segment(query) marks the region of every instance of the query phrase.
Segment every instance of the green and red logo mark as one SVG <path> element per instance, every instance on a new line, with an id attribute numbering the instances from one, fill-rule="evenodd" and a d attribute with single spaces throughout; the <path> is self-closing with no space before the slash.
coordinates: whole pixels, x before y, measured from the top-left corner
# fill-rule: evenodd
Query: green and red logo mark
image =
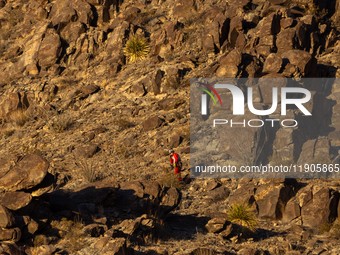
<path id="1" fill-rule="evenodd" d="M 201 83 L 199 83 L 205 86 L 206 88 L 208 88 L 206 89 L 202 88 L 198 87 L 198 89 L 202 90 L 208 94 L 213 100 L 216 106 L 217 104 L 217 103 L 213 95 L 207 90 L 207 89 L 211 89 L 210 90 L 214 92 L 218 98 L 221 105 L 222 107 L 222 102 L 220 97 L 216 90 L 214 88 L 207 84 Z"/>

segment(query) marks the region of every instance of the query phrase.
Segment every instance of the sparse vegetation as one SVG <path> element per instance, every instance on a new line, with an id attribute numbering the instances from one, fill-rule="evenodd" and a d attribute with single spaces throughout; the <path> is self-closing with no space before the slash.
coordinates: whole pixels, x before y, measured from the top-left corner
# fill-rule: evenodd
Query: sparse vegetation
<path id="1" fill-rule="evenodd" d="M 340 160 L 338 124 L 340 120 L 339 82 L 333 79 L 323 79 L 320 85 L 314 81 L 289 78 L 310 77 L 340 77 L 338 63 L 340 8 L 332 3 L 319 2 L 320 8 L 327 6 L 329 13 L 325 18 L 317 5 L 295 0 L 270 1 L 117 1 L 104 6 L 92 6 L 96 1 L 77 2 L 0 0 L 0 65 L 2 72 L 0 87 L 0 192 L 5 208 L 0 208 L 6 216 L 3 222 L 0 251 L 16 254 L 171 254 L 273 254 L 321 252 L 338 254 L 340 246 L 334 238 L 340 239 L 340 223 L 334 221 L 338 216 L 339 184 L 334 167 Z M 284 117 L 282 98 L 276 98 L 275 90 L 285 86 L 310 89 L 312 99 L 303 106 L 314 115 L 305 117 L 303 109 L 288 103 Z M 331 173 L 318 173 L 302 176 L 273 174 L 277 169 L 263 166 L 286 166 L 299 171 L 305 164 L 326 164 Z M 196 82 L 213 84 L 233 83 L 241 96 L 242 105 L 236 104 L 236 91 L 216 88 L 205 99 Z M 169 161 L 169 151 L 172 147 L 179 155 L 183 165 L 180 181 Z M 251 102 L 258 111 L 278 108 L 268 116 L 258 116 L 249 110 Z M 238 79 L 276 77 L 273 84 Z M 224 125 L 211 125 L 218 117 L 225 118 Z M 291 118 L 299 122 L 295 128 L 286 127 Z M 288 94 L 288 98 L 303 100 L 303 95 Z M 9 113 L 25 105 L 27 109 Z M 240 117 L 236 108 L 245 110 Z M 190 76 L 196 83 L 190 86 Z M 205 106 L 209 109 L 204 115 Z"/>
<path id="2" fill-rule="evenodd" d="M 316 18 L 318 20 L 323 18 L 328 14 L 328 10 L 324 9 L 320 10 L 320 7 L 314 3 L 308 3 L 304 5 L 304 12 L 308 14 L 313 14 Z"/>
<path id="3" fill-rule="evenodd" d="M 25 124 L 29 119 L 29 115 L 27 110 L 23 109 L 18 109 L 20 110 L 15 111 L 10 114 L 10 120 L 16 124 L 16 125 L 21 127 L 25 125 Z"/>
<path id="4" fill-rule="evenodd" d="M 127 148 L 124 144 L 116 144 L 114 148 L 114 151 L 116 155 L 120 158 L 127 158 L 129 156 L 129 152 Z"/>
<path id="5" fill-rule="evenodd" d="M 56 133 L 60 133 L 66 130 L 70 127 L 72 123 L 72 119 L 69 115 L 65 114 L 58 114 L 51 118 L 51 119 L 47 124 L 50 130 L 51 130 Z"/>
<path id="6" fill-rule="evenodd" d="M 231 205 L 228 209 L 227 214 L 227 219 L 231 222 L 235 223 L 241 226 L 243 230 L 242 232 L 255 232 L 257 228 L 258 221 L 252 209 L 249 204 L 241 203 L 236 203 Z"/>
<path id="7" fill-rule="evenodd" d="M 133 124 L 126 119 L 125 118 L 121 118 L 119 119 L 115 121 L 114 120 L 114 124 L 115 124 L 120 127 L 121 130 L 124 130 L 133 126 Z"/>
<path id="8" fill-rule="evenodd" d="M 149 47 L 147 42 L 146 39 L 136 35 L 132 35 L 127 42 L 125 47 L 124 50 L 125 55 L 130 63 L 145 59 L 148 55 L 149 51 Z"/>
<path id="9" fill-rule="evenodd" d="M 68 241 L 67 246 L 68 249 L 73 252 L 78 251 L 83 248 L 86 243 L 86 242 L 83 230 L 84 224 L 81 222 L 77 220 L 74 221 L 66 219 L 67 218 L 62 218 L 61 222 L 55 221 L 51 223 L 52 228 L 57 229 L 60 237 Z"/>
<path id="10" fill-rule="evenodd" d="M 88 163 L 85 159 L 77 158 L 73 153 L 73 158 L 80 169 L 81 174 L 84 178 L 87 181 L 91 183 L 97 180 L 97 175 L 92 163 L 93 162 Z"/>
<path id="11" fill-rule="evenodd" d="M 79 79 L 77 79 L 73 76 L 66 76 L 68 77 L 63 77 L 59 78 L 56 82 L 57 82 L 58 89 L 61 90 L 72 87 L 78 84 L 81 80 Z"/>
<path id="12" fill-rule="evenodd" d="M 182 183 L 181 185 L 178 180 L 178 176 L 173 172 L 175 171 L 169 168 L 163 168 L 163 173 L 159 181 L 162 184 L 166 187 L 173 187 L 180 188 L 182 187 Z"/>

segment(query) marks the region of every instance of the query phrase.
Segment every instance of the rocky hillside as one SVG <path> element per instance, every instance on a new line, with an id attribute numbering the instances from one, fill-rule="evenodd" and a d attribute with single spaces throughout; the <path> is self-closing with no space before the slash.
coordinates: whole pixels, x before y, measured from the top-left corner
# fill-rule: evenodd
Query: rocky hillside
<path id="1" fill-rule="evenodd" d="M 213 0 L 84 0 L 67 1 L 63 0 L 0 0 L 0 242 L 0 254 L 244 254 L 340 254 L 339 192 L 340 182 L 336 179 L 209 179 L 189 179 L 190 145 L 190 77 L 244 78 L 323 77 L 335 78 L 339 76 L 340 1 L 302 0 L 231 0 L 227 1 Z M 272 140 L 270 149 L 283 157 L 275 160 L 338 162 L 338 150 L 340 145 L 339 84 L 335 82 L 324 87 L 311 87 L 313 118 L 304 126 L 291 132 L 279 130 Z M 237 223 L 227 221 L 227 212 L 231 205 L 242 202 L 249 203 L 258 220 L 257 230 L 251 235 L 244 234 Z M 124 54 L 125 43 L 134 35 L 146 39 L 150 50 L 146 59 L 130 63 Z M 167 148 L 173 148 L 180 153 L 184 167 L 185 185 L 180 185 L 170 169 Z M 270 96 L 260 89 L 259 104 L 270 104 Z"/>

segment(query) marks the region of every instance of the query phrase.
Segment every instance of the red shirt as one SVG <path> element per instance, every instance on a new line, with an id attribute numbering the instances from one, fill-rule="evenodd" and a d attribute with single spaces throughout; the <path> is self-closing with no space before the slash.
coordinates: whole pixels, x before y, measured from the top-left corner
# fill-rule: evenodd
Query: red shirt
<path id="1" fill-rule="evenodd" d="M 171 164 L 176 163 L 178 163 L 180 160 L 180 158 L 178 154 L 176 153 L 174 153 L 170 158 L 170 162 Z"/>

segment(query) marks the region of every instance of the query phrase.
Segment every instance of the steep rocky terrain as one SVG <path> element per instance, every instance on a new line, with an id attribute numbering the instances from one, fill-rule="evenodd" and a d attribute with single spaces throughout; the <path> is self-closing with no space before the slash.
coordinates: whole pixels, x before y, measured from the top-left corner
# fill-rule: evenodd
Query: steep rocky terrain
<path id="1" fill-rule="evenodd" d="M 313 77 L 338 78 L 339 63 L 340 2 L 315 0 L 231 0 L 227 1 L 211 0 L 84 0 L 69 1 L 63 0 L 0 0 L 0 254 L 292 254 L 340 254 L 340 225 L 338 221 L 340 182 L 336 179 L 190 179 L 189 172 L 190 149 L 190 78 L 199 77 L 254 78 Z M 339 100 L 339 84 L 335 82 L 324 87 L 308 87 L 312 92 L 312 100 L 309 106 L 314 115 L 301 128 L 278 131 L 271 143 L 272 156 L 280 161 L 339 163 L 340 129 Z M 259 220 L 258 230 L 251 236 L 239 234 L 237 225 L 226 220 L 227 207 L 236 202 L 245 202 L 251 205 Z M 147 38 L 150 49 L 148 58 L 129 64 L 123 50 L 128 39 L 134 34 Z M 173 148 L 180 153 L 184 167 L 185 185 L 179 185 L 169 168 L 167 148 Z M 270 98 L 260 86 L 258 103 L 270 105 Z M 299 118 L 292 110 L 291 116 Z"/>

